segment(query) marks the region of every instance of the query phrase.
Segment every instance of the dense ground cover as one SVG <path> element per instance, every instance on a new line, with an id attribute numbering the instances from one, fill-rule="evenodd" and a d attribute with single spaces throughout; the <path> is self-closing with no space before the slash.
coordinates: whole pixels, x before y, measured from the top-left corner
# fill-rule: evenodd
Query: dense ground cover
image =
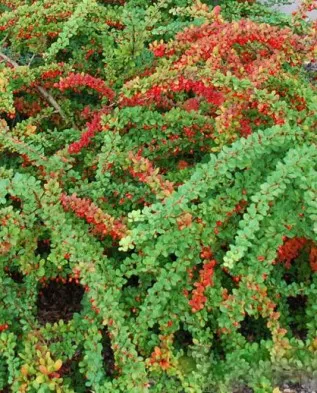
<path id="1" fill-rule="evenodd" d="M 281 16 L 254 2 L 225 2 L 221 8 L 210 2 L 172 0 L 151 1 L 17 1 L 2 1 L 0 7 L 0 112 L 0 389 L 16 392 L 229 392 L 247 386 L 257 393 L 271 392 L 283 379 L 316 378 L 317 362 L 316 275 L 317 267 L 316 76 L 305 69 L 313 70 L 316 53 L 316 25 L 305 22 L 305 12 L 314 6 L 307 1 L 292 18 Z"/>

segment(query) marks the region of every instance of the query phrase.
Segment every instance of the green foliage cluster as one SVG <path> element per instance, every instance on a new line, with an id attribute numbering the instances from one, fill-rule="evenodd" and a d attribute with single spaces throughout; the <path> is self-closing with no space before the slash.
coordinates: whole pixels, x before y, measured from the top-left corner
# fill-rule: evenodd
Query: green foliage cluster
<path id="1" fill-rule="evenodd" d="M 230 393 L 239 385 L 248 385 L 257 393 L 270 393 L 283 375 L 317 377 L 317 211 L 316 88 L 302 66 L 315 58 L 316 28 L 302 18 L 309 1 L 292 20 L 274 13 L 258 3 L 226 1 L 221 9 L 212 2 L 177 0 L 102 0 L 96 1 L 2 0 L 0 13 L 0 390 L 10 389 L 14 392 L 131 392 Z"/>

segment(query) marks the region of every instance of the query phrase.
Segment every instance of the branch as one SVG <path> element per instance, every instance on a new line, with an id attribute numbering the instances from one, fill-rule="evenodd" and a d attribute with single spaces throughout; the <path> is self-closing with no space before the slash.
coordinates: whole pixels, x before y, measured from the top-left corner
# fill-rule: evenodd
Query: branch
<path id="1" fill-rule="evenodd" d="M 68 121 L 67 117 L 60 106 L 59 105 L 51 94 L 44 88 L 40 86 L 35 86 L 38 91 L 42 96 L 45 100 L 49 102 L 51 106 L 55 108 L 55 109 L 66 122 Z M 15 61 L 11 59 L 6 55 L 1 52 L 0 53 L 0 58 L 1 58 L 14 67 L 19 67 L 19 64 Z"/>
<path id="2" fill-rule="evenodd" d="M 0 44 L 1 44 L 2 47 L 3 45 L 9 36 L 9 33 L 7 33 L 5 37 L 1 40 Z"/>
<path id="3" fill-rule="evenodd" d="M 1 52 L 0 53 L 0 57 L 8 63 L 10 63 L 12 66 L 17 67 L 19 66 L 19 64 L 13 60 L 11 59 L 7 56 Z"/>

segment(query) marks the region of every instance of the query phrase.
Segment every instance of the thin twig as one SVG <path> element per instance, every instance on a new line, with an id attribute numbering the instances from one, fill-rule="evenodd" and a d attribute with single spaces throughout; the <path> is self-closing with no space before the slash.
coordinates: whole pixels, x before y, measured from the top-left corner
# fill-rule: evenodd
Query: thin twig
<path id="1" fill-rule="evenodd" d="M 28 64 L 29 68 L 36 55 L 34 52 Z"/>
<path id="2" fill-rule="evenodd" d="M 47 90 L 40 86 L 36 86 L 37 89 L 43 97 L 44 98 L 52 105 L 65 121 L 67 121 L 67 117 L 59 105 L 54 98 Z"/>
<path id="3" fill-rule="evenodd" d="M 9 33 L 7 33 L 5 37 L 0 41 L 0 45 L 3 46 L 3 45 L 9 36 Z"/>
<path id="4" fill-rule="evenodd" d="M 35 87 L 45 100 L 49 102 L 66 122 L 68 122 L 67 116 L 65 114 L 59 105 L 51 94 L 44 88 L 40 86 L 36 85 Z M 19 67 L 18 63 L 12 59 L 11 59 L 6 55 L 1 52 L 0 53 L 0 58 L 1 58 L 14 67 Z"/>

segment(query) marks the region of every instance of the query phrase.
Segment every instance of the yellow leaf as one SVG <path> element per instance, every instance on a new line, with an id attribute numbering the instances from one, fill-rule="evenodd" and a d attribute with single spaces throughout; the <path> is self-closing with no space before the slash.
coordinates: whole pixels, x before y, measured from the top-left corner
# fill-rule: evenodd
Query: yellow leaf
<path id="1" fill-rule="evenodd" d="M 62 364 L 62 360 L 58 359 L 54 364 L 55 370 L 57 371 L 61 368 L 63 363 Z"/>
<path id="2" fill-rule="evenodd" d="M 281 393 L 280 389 L 277 387 L 275 388 L 274 388 L 272 393 Z"/>
<path id="3" fill-rule="evenodd" d="M 36 382 L 40 383 L 40 384 L 45 382 L 45 378 L 44 375 L 38 375 L 35 380 Z"/>

